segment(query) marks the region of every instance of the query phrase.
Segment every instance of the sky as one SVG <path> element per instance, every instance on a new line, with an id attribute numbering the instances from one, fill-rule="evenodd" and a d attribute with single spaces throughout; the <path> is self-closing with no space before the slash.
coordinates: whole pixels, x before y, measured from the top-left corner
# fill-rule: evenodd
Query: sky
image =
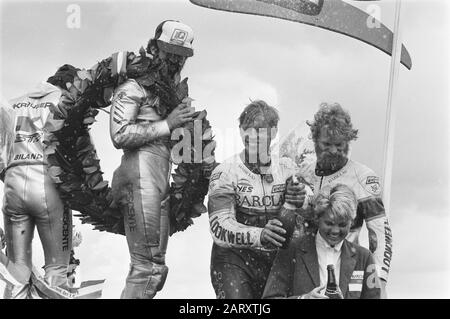
<path id="1" fill-rule="evenodd" d="M 188 60 L 181 76 L 189 77 L 190 94 L 197 110 L 206 109 L 218 144 L 216 156 L 219 162 L 241 150 L 237 117 L 250 100 L 263 99 L 280 110 L 280 137 L 296 127 L 306 132 L 305 121 L 310 120 L 321 102 L 338 102 L 351 113 L 353 125 L 359 129 L 359 137 L 352 145 L 352 158 L 374 169 L 378 174 L 382 172 L 384 125 L 389 79 L 390 57 L 377 49 L 354 39 L 332 32 L 306 25 L 272 18 L 217 11 L 195 6 L 186 0 L 134 1 L 1 1 L 0 91 L 3 98 L 9 99 L 22 94 L 54 73 L 60 65 L 68 63 L 85 69 L 115 52 L 125 50 L 136 52 L 152 36 L 158 23 L 169 18 L 179 20 L 191 26 L 195 32 L 194 56 Z M 394 252 L 388 286 L 388 295 L 393 298 L 450 298 L 450 263 L 449 233 L 450 229 L 448 185 L 449 175 L 449 4 L 444 0 L 403 0 L 401 18 L 402 39 L 412 58 L 413 67 L 410 71 L 401 66 L 394 103 L 396 114 L 390 218 L 394 242 Z M 170 269 L 166 285 L 156 298 L 214 298 L 209 272 L 212 239 L 209 233 L 207 216 L 202 214 L 186 232 L 176 234 L 170 238 L 166 262 Z M 82 280 L 106 278 L 103 298 L 118 298 L 124 285 L 129 259 L 125 237 L 91 230 L 90 225 L 82 225 L 75 219 L 84 241 L 75 251 L 81 262 L 80 272 Z M 121 151 L 114 149 L 110 140 L 107 114 L 101 112 L 91 131 L 100 158 L 105 179 L 111 180 L 113 171 L 120 163 Z M 380 20 L 392 30 L 394 22 L 394 2 L 386 0 L 378 2 L 348 2 L 364 10 L 375 3 L 380 9 Z M 69 28 L 67 22 L 73 3 L 80 7 L 80 28 Z M 37 235 L 34 242 L 35 265 L 41 266 L 43 262 Z M 361 242 L 367 245 L 367 233 L 363 232 Z"/>

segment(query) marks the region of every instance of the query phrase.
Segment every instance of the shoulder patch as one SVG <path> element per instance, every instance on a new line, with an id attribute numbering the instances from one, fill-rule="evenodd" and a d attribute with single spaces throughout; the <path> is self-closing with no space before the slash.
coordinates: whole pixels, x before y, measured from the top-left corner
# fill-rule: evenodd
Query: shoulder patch
<path id="1" fill-rule="evenodd" d="M 374 195 L 380 195 L 381 193 L 381 188 L 380 181 L 379 177 L 375 176 L 367 176 L 364 182 L 363 181 L 363 186 L 365 189 L 365 190 Z"/>
<path id="2" fill-rule="evenodd" d="M 366 184 L 372 184 L 376 183 L 379 184 L 379 178 L 376 176 L 368 176 L 366 179 Z"/>

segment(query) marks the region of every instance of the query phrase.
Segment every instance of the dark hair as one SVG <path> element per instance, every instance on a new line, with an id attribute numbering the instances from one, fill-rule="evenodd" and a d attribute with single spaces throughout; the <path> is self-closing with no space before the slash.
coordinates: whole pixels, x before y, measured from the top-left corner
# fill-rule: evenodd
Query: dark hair
<path id="1" fill-rule="evenodd" d="M 74 67 L 74 66 L 67 64 L 64 65 L 58 68 L 54 75 L 50 76 L 47 80 L 47 82 L 58 87 L 66 89 L 66 83 L 73 83 L 79 69 Z"/>
<path id="2" fill-rule="evenodd" d="M 264 117 L 265 123 L 267 123 L 269 127 L 276 127 L 278 123 L 279 119 L 279 115 L 277 110 L 273 107 L 269 105 L 263 100 L 257 100 L 252 102 L 246 106 L 244 110 L 241 114 L 239 118 L 239 127 L 246 129 L 250 127 L 253 123 L 256 118 L 261 115 Z"/>
<path id="3" fill-rule="evenodd" d="M 347 141 L 356 140 L 358 131 L 357 129 L 353 129 L 350 115 L 347 111 L 342 108 L 340 104 L 336 103 L 331 104 L 325 103 L 321 103 L 319 107 L 319 111 L 314 115 L 314 121 L 312 122 L 307 121 L 307 123 L 310 127 L 311 132 L 313 141 L 317 141 L 320 136 L 322 129 L 325 127 L 329 135 L 336 136 L 344 136 Z"/>

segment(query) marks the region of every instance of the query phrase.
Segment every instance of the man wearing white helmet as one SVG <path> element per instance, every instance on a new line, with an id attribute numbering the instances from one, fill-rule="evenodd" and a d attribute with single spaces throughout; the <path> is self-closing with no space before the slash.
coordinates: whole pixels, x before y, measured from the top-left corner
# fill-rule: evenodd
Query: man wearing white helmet
<path id="1" fill-rule="evenodd" d="M 167 117 L 161 110 L 160 97 L 150 92 L 139 80 L 129 79 L 115 90 L 112 102 L 110 121 L 110 134 L 115 147 L 124 151 L 120 167 L 115 171 L 112 183 L 113 192 L 125 219 L 125 230 L 131 258 L 130 268 L 121 298 L 140 298 L 144 299 L 153 298 L 163 286 L 169 269 L 165 264 L 165 253 L 169 234 L 168 199 L 170 164 L 170 153 L 169 140 L 172 131 L 193 119 L 194 108 L 190 106 L 189 98 L 185 98 Z M 152 57 L 152 65 L 158 66 L 171 87 L 176 87 L 180 80 L 180 73 L 187 58 L 193 56 L 193 31 L 189 26 L 177 21 L 168 20 L 163 22 L 156 27 L 155 36 L 149 42 L 146 50 Z"/>

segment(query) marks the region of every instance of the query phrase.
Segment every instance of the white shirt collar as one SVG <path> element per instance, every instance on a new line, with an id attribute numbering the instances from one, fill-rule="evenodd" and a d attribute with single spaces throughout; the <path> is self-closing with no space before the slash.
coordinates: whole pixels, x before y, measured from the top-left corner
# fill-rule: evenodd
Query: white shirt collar
<path id="1" fill-rule="evenodd" d="M 340 252 L 343 244 L 344 240 L 343 240 L 339 243 L 333 247 L 321 236 L 319 231 L 317 231 L 316 238 L 316 246 L 321 248 L 332 249 L 337 252 Z"/>

